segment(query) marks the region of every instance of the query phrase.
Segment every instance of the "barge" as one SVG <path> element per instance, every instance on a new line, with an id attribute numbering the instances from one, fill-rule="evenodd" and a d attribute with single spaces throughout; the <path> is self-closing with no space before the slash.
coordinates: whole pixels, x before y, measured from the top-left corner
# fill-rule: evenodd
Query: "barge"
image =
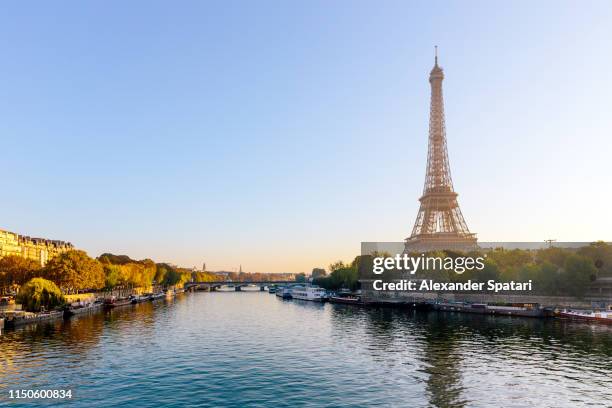
<path id="1" fill-rule="evenodd" d="M 18 310 L 16 311 L 9 311 L 4 313 L 4 324 L 6 328 L 14 328 L 22 325 L 41 322 L 50 321 L 58 318 L 62 318 L 64 314 L 63 311 L 54 311 L 34 313 Z"/>
<path id="2" fill-rule="evenodd" d="M 558 316 L 563 319 L 576 320 L 576 321 L 591 322 L 608 324 L 612 324 L 612 311 L 604 311 L 582 310 L 565 310 L 558 312 Z"/>
<path id="3" fill-rule="evenodd" d="M 433 306 L 434 310 L 449 312 L 455 312 L 481 314 L 529 317 L 545 317 L 547 314 L 545 309 L 541 308 L 539 304 L 535 303 L 513 303 L 498 305 L 491 305 L 483 303 L 448 302 L 450 303 L 435 303 Z"/>

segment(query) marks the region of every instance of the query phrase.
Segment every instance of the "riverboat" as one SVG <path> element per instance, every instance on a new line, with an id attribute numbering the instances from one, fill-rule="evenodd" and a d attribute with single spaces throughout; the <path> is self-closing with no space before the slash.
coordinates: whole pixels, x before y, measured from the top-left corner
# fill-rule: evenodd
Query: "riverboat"
<path id="1" fill-rule="evenodd" d="M 529 317 L 545 317 L 544 309 L 541 308 L 539 304 L 531 303 L 513 303 L 498 305 L 490 305 L 482 303 L 447 302 L 449 303 L 437 303 L 433 305 L 435 310 L 444 311 L 452 311 L 464 313 L 483 314 Z"/>
<path id="2" fill-rule="evenodd" d="M 111 309 L 117 307 L 129 305 L 133 304 L 132 303 L 132 299 L 128 297 L 128 298 L 119 299 L 114 296 L 111 297 L 104 300 L 104 308 L 107 309 Z"/>
<path id="3" fill-rule="evenodd" d="M 132 295 L 128 298 L 130 298 L 132 304 L 142 303 L 149 300 L 149 297 L 146 295 Z"/>
<path id="4" fill-rule="evenodd" d="M 236 289 L 234 285 L 223 285 L 217 288 L 216 287 L 216 291 L 223 292 L 232 292 L 236 291 Z"/>
<path id="5" fill-rule="evenodd" d="M 157 292 L 159 293 L 154 293 L 149 296 L 149 300 L 152 301 L 154 301 L 162 299 L 166 296 L 164 292 Z"/>
<path id="6" fill-rule="evenodd" d="M 292 288 L 288 287 L 278 287 L 275 293 L 277 297 L 281 297 L 283 299 L 291 299 L 292 297 Z"/>
<path id="7" fill-rule="evenodd" d="M 363 303 L 360 298 L 361 297 L 350 295 L 338 295 L 334 296 L 330 296 L 329 299 L 330 304 L 331 303 L 342 304 L 349 304 L 362 305 Z"/>
<path id="8" fill-rule="evenodd" d="M 323 302 L 327 300 L 328 296 L 326 290 L 322 288 L 314 286 L 297 286 L 293 287 L 291 295 L 292 295 L 292 299 L 304 300 L 309 301 Z"/>
<path id="9" fill-rule="evenodd" d="M 608 324 L 612 324 L 612 311 L 604 311 L 582 310 L 563 310 L 558 313 L 559 317 L 566 319 L 588 322 L 594 322 Z"/>
<path id="10" fill-rule="evenodd" d="M 76 315 L 85 314 L 97 311 L 101 309 L 104 303 L 100 301 L 96 301 L 87 303 L 83 302 L 76 302 L 69 305 L 63 310 L 63 314 L 64 318 L 67 318 Z"/>
<path id="11" fill-rule="evenodd" d="M 240 287 L 240 291 L 251 292 L 255 292 L 255 291 L 259 292 L 260 291 L 260 287 L 258 285 L 252 284 L 248 284 Z"/>
<path id="12" fill-rule="evenodd" d="M 269 286 L 268 289 L 268 293 L 272 294 L 276 293 L 277 289 L 277 287 L 275 286 Z"/>
<path id="13" fill-rule="evenodd" d="M 51 311 L 35 313 L 27 312 L 19 310 L 14 311 L 4 312 L 5 327 L 9 328 L 13 328 L 22 325 L 26 324 L 42 322 L 51 320 L 63 317 L 63 311 Z"/>

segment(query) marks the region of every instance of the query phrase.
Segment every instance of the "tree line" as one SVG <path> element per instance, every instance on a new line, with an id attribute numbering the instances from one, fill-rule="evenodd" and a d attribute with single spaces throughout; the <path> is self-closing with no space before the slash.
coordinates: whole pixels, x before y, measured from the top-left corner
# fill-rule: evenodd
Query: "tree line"
<path id="1" fill-rule="evenodd" d="M 203 271 L 194 271 L 190 269 L 177 267 L 166 263 L 155 263 L 152 259 L 135 260 L 126 255 L 119 255 L 105 253 L 94 259 L 88 256 L 86 252 L 81 250 L 71 250 L 60 254 L 48 261 L 44 267 L 34 260 L 12 255 L 0 258 L 0 294 L 12 294 L 18 292 L 21 287 L 34 278 L 46 279 L 59 287 L 64 294 L 71 294 L 86 291 L 93 291 L 121 289 L 148 288 L 155 286 L 169 287 L 174 286 L 181 287 L 191 280 L 199 282 L 214 282 L 231 281 L 235 282 L 252 281 L 272 281 L 293 280 L 294 274 L 270 273 L 243 273 L 230 272 L 225 276 Z M 303 273 L 301 278 L 305 280 Z"/>
<path id="2" fill-rule="evenodd" d="M 34 278 L 41 278 L 49 281 L 58 286 L 64 294 L 71 294 L 91 290 L 96 291 L 103 290 L 141 288 L 148 288 L 154 285 L 165 286 L 181 286 L 193 278 L 199 281 L 215 281 L 219 277 L 209 272 L 193 272 L 188 269 L 175 267 L 166 263 L 156 263 L 150 259 L 135 260 L 126 255 L 103 254 L 96 259 L 89 257 L 83 250 L 71 250 L 60 254 L 48 261 L 44 267 L 34 260 L 12 255 L 7 256 L 0 259 L 0 294 L 8 294 L 18 292 L 21 287 Z"/>
<path id="3" fill-rule="evenodd" d="M 482 250 L 465 253 L 458 251 L 432 251 L 425 254 L 430 257 L 454 258 L 461 257 L 484 257 L 484 269 L 467 271 L 461 274 L 446 270 L 430 270 L 426 272 L 419 272 L 412 277 L 432 279 L 443 282 L 464 282 L 468 280 L 483 282 L 494 280 L 501 282 L 520 281 L 524 282 L 532 280 L 534 289 L 529 293 L 556 296 L 570 296 L 581 297 L 586 294 L 591 284 L 599 277 L 612 277 L 612 245 L 600 241 L 578 248 L 568 248 L 554 247 L 532 250 L 495 248 L 490 250 Z M 372 256 L 357 256 L 349 265 L 339 261 L 329 265 L 330 274 L 319 268 L 314 269 L 312 275 L 313 283 L 330 290 L 337 290 L 343 288 L 355 290 L 359 287 L 360 270 L 372 272 Z M 388 254 L 373 254 L 373 256 L 391 256 Z"/>

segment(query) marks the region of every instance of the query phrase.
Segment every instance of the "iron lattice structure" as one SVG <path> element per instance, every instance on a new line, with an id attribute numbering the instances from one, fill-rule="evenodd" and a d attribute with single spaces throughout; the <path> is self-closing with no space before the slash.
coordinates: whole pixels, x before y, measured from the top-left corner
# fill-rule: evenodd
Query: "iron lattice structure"
<path id="1" fill-rule="evenodd" d="M 446 138 L 442 84 L 444 77 L 443 69 L 439 66 L 436 52 L 435 64 L 430 74 L 429 80 L 431 87 L 431 97 L 429 131 L 429 140 L 427 166 L 423 194 L 420 200 L 420 208 L 410 237 L 406 239 L 406 252 L 424 251 L 438 249 L 445 249 L 468 250 L 476 247 L 476 235 L 470 232 L 458 204 L 457 198 L 458 194 L 454 191 L 449 162 Z"/>

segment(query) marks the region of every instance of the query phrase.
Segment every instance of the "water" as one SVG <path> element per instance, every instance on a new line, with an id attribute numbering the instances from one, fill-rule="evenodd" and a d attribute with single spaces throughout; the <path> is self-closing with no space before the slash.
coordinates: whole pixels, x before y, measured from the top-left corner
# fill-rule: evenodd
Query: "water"
<path id="1" fill-rule="evenodd" d="M 385 308 L 364 309 L 348 305 L 316 304 L 300 301 L 285 301 L 266 293 L 196 293 L 177 297 L 174 301 L 140 304 L 113 311 L 4 332 L 0 337 L 0 405 L 20 406 L 7 398 L 9 389 L 72 389 L 74 399 L 63 404 L 87 407 L 112 406 L 302 406 L 521 407 L 612 406 L 612 327 L 548 320 L 418 312 Z"/>

